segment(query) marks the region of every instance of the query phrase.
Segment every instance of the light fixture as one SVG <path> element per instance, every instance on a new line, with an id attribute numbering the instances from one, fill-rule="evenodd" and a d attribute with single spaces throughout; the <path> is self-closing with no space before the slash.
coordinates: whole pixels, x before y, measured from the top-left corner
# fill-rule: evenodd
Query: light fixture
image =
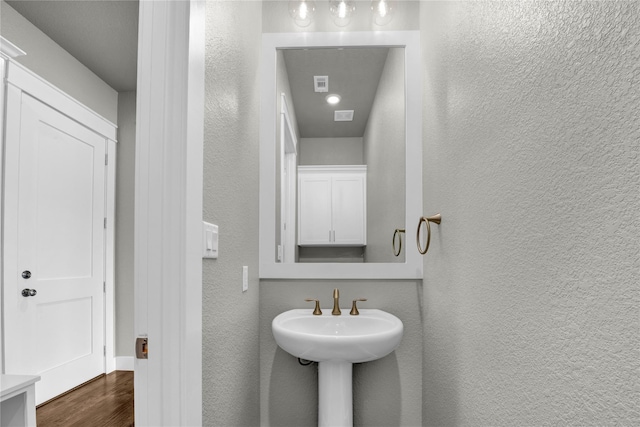
<path id="1" fill-rule="evenodd" d="M 395 6 L 395 1 L 387 0 L 373 0 L 371 3 L 371 8 L 374 18 L 375 24 L 380 26 L 388 24 L 392 20 L 396 5 Z"/>
<path id="2" fill-rule="evenodd" d="M 338 104 L 341 101 L 341 97 L 339 95 L 335 94 L 331 94 L 326 96 L 326 102 L 332 105 Z"/>
<path id="3" fill-rule="evenodd" d="M 296 1 L 289 1 L 289 12 L 295 23 L 300 27 L 306 27 L 310 25 L 313 20 L 315 12 L 316 7 L 314 1 L 310 0 L 300 0 Z"/>
<path id="4" fill-rule="evenodd" d="M 330 0 L 330 14 L 333 21 L 336 25 L 342 27 L 347 25 L 350 21 L 352 15 L 355 10 L 355 5 L 352 1 L 342 0 Z"/>

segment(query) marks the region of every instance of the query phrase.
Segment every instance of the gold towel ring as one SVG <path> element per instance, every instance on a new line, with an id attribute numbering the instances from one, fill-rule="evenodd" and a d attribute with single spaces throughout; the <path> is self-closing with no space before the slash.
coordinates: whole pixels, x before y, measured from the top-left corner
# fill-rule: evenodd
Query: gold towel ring
<path id="1" fill-rule="evenodd" d="M 418 225 L 416 239 L 418 250 L 423 255 L 427 253 L 430 243 L 431 233 L 430 226 L 429 222 L 433 222 L 437 224 L 441 223 L 441 214 L 437 214 L 429 217 L 421 217 Z M 423 251 L 420 242 L 420 233 L 423 222 L 427 225 L 427 243 Z"/>
<path id="2" fill-rule="evenodd" d="M 397 258 L 400 255 L 402 247 L 402 235 L 398 233 L 405 233 L 405 229 L 395 229 L 395 231 L 393 235 L 392 243 L 394 254 Z M 396 250 L 396 243 L 395 245 L 396 239 L 396 235 L 398 235 L 399 241 L 399 245 L 397 251 Z"/>

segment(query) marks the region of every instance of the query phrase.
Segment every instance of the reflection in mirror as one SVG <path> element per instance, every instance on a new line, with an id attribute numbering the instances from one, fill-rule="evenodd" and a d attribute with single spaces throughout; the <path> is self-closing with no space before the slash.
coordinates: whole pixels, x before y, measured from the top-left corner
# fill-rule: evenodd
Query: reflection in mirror
<path id="1" fill-rule="evenodd" d="M 422 259 L 414 246 L 404 241 L 400 258 L 394 256 L 392 240 L 396 229 L 406 229 L 408 236 L 422 214 L 422 106 L 420 36 L 418 31 L 361 31 L 357 32 L 263 33 L 261 83 L 260 148 L 260 204 L 259 245 L 261 279 L 422 279 Z M 327 96 L 334 94 L 340 96 L 337 104 L 327 104 Z M 340 207 L 336 222 L 328 205 Z M 374 89 L 364 89 L 359 85 L 367 81 Z M 300 93 L 311 96 L 311 100 L 300 100 Z M 316 87 L 323 88 L 329 85 L 325 92 L 315 92 Z M 308 222 L 322 227 L 305 227 Z M 369 99 L 359 100 L 360 93 Z M 336 110 L 341 121 L 335 121 Z M 352 113 L 353 121 L 345 122 Z M 320 203 L 325 198 L 332 203 Z"/>
<path id="2" fill-rule="evenodd" d="M 391 238 L 396 228 L 405 228 L 405 112 L 404 47 L 347 47 L 346 48 L 278 49 L 276 62 L 277 98 L 280 113 L 276 125 L 278 133 L 276 151 L 278 181 L 276 227 L 280 232 L 276 239 L 278 262 L 401 263 L 405 261 L 404 252 L 394 256 Z M 362 165 L 367 172 L 357 172 L 364 179 L 355 181 L 355 170 L 363 171 Z M 330 95 L 337 95 L 337 103 L 328 103 Z M 345 111 L 352 112 L 346 119 L 339 114 Z"/>

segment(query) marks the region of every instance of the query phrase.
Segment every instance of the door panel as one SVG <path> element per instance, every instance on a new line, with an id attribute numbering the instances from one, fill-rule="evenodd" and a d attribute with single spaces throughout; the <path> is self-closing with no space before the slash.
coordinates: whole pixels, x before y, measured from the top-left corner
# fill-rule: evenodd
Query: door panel
<path id="1" fill-rule="evenodd" d="M 47 357 L 36 357 L 34 368 L 40 373 L 62 365 L 70 361 L 91 355 L 92 349 L 92 323 L 86 323 L 86 319 L 92 318 L 92 298 L 83 298 L 74 300 L 58 301 L 38 305 L 36 309 L 37 329 L 37 341 L 43 343 L 51 343 Z"/>
<path id="2" fill-rule="evenodd" d="M 42 379 L 36 385 L 36 402 L 41 403 L 104 372 L 104 303 L 103 284 L 104 278 L 105 152 L 105 138 L 28 95 L 22 94 L 18 105 L 8 106 L 20 110 L 19 120 L 7 121 L 7 145 L 17 144 L 17 149 L 8 149 L 7 153 L 17 153 L 17 157 L 6 160 L 19 163 L 16 176 L 7 177 L 7 186 L 18 189 L 16 198 L 7 198 L 7 209 L 17 211 L 17 229 L 6 247 L 17 251 L 16 265 L 8 265 L 4 294 L 6 373 L 41 375 Z M 38 292 L 33 296 L 24 297 L 21 291 L 26 288 Z"/>
<path id="3" fill-rule="evenodd" d="M 68 278 L 85 278 L 93 276 L 92 253 L 94 208 L 93 204 L 95 147 L 46 123 L 39 122 L 38 137 L 35 156 L 38 162 L 33 173 L 37 175 L 32 201 L 27 201 L 23 206 L 33 205 L 35 217 L 35 258 L 38 262 L 37 271 L 40 280 Z M 65 251 L 58 250 L 60 241 L 65 241 Z"/>

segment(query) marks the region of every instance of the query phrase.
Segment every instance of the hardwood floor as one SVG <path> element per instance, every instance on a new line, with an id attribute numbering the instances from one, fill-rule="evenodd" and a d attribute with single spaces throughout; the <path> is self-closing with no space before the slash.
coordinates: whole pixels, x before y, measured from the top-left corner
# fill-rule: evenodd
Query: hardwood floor
<path id="1" fill-rule="evenodd" d="M 133 371 L 115 371 L 66 394 L 37 408 L 37 427 L 51 427 L 55 426 L 74 427 L 125 427 L 134 425 L 134 394 Z"/>

